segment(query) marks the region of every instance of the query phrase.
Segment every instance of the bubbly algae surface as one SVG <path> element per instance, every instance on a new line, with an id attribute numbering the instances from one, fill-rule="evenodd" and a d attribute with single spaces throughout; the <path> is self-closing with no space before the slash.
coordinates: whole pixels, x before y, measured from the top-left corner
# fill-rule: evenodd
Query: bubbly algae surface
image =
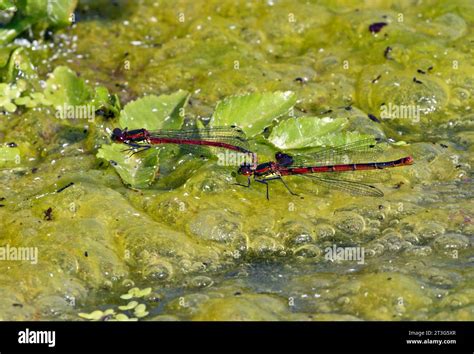
<path id="1" fill-rule="evenodd" d="M 104 319 L 177 320 L 474 320 L 473 184 L 472 180 L 474 101 L 474 7 L 472 1 L 396 1 L 208 1 L 84 1 L 78 5 L 75 25 L 55 32 L 47 45 L 32 44 L 39 77 L 44 77 L 58 66 L 68 66 L 91 86 L 104 85 L 124 103 L 149 94 L 170 94 L 182 89 L 192 93 L 186 112 L 187 118 L 210 117 L 218 101 L 228 96 L 255 92 L 291 90 L 297 94 L 296 111 L 308 114 L 348 119 L 350 125 L 372 135 L 409 143 L 391 150 L 391 157 L 414 156 L 415 165 L 394 170 L 377 185 L 386 195 L 382 198 L 356 197 L 322 189 L 310 180 L 289 177 L 286 182 L 300 196 L 291 196 L 280 182 L 271 183 L 271 201 L 266 201 L 264 186 L 255 183 L 249 188 L 236 187 L 235 168 L 219 166 L 215 161 L 189 157 L 176 172 L 144 189 L 127 188 L 111 165 L 95 156 L 100 145 L 109 143 L 107 130 L 118 125 L 118 118 L 68 122 L 56 118 L 52 108 L 22 109 L 0 116 L 0 142 L 17 144 L 2 149 L 22 154 L 22 161 L 13 166 L 0 161 L 0 236 L 1 246 L 38 248 L 37 261 L 0 260 L 0 320 Z M 381 119 L 384 105 L 420 105 L 420 119 Z M 327 260 L 328 247 L 364 247 L 365 260 Z M 378 32 L 368 30 L 371 23 L 388 23 Z M 274 130 L 272 143 L 281 143 Z M 369 120 L 368 113 L 379 119 L 379 123 Z"/>

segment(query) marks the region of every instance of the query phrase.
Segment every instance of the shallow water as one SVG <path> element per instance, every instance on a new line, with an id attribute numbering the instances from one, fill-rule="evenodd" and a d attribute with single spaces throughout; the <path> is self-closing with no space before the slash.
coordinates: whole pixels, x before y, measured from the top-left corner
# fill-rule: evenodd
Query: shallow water
<path id="1" fill-rule="evenodd" d="M 377 186 L 385 192 L 384 198 L 355 197 L 322 189 L 310 180 L 294 177 L 286 180 L 299 197 L 291 196 L 280 183 L 270 183 L 271 201 L 266 201 L 264 187 L 254 182 L 250 188 L 235 187 L 234 168 L 220 166 L 213 160 L 186 158 L 182 169 L 143 190 L 127 189 L 113 168 L 95 156 L 101 144 L 108 144 L 106 129 L 117 125 L 113 119 L 64 123 L 49 109 L 31 109 L 1 116 L 0 137 L 2 142 L 14 141 L 25 156 L 19 167 L 1 169 L 0 240 L 6 245 L 38 248 L 38 262 L 0 261 L 0 318 L 4 320 L 80 320 L 79 313 L 110 309 L 134 317 L 133 312 L 117 309 L 130 300 L 119 298 L 133 287 L 152 288 L 151 294 L 136 300 L 147 305 L 146 320 L 474 320 L 473 184 L 472 175 L 474 80 L 474 5 L 469 1 L 429 1 L 419 6 L 410 1 L 318 1 L 275 1 L 151 1 L 131 2 L 85 1 L 79 5 L 75 26 L 55 32 L 52 45 L 34 48 L 40 77 L 65 64 L 92 85 L 103 84 L 124 103 L 147 94 L 162 94 L 184 89 L 192 93 L 187 117 L 209 117 L 219 99 L 232 95 L 256 91 L 293 90 L 298 96 L 297 111 L 334 117 L 348 116 L 354 126 L 376 135 L 410 143 L 387 151 L 389 157 L 414 156 L 415 165 L 392 170 Z M 423 107 L 419 119 L 386 119 L 377 124 L 366 117 L 368 113 L 380 117 L 382 103 L 401 105 L 415 102 Z M 328 260 L 325 255 L 334 247 L 364 247 L 364 260 Z M 390 23 L 377 34 L 369 33 L 369 24 L 384 21 Z M 272 148 L 260 146 L 263 156 L 272 156 Z M 71 182 L 75 184 L 59 193 L 54 192 Z M 383 55 L 387 47 L 391 48 L 389 60 Z M 44 215 L 51 208 L 51 221 Z"/>

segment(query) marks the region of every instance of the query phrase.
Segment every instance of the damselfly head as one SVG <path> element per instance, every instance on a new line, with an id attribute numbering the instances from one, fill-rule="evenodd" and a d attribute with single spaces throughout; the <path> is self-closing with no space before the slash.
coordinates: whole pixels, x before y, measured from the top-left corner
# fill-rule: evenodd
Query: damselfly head
<path id="1" fill-rule="evenodd" d="M 239 167 L 238 172 L 238 173 L 242 175 L 247 176 L 251 175 L 253 173 L 252 166 L 251 164 L 243 164 Z"/>
<path id="2" fill-rule="evenodd" d="M 414 161 L 413 157 L 409 156 L 407 157 L 405 157 L 404 160 L 404 164 L 408 165 L 412 165 L 414 162 Z"/>
<path id="3" fill-rule="evenodd" d="M 293 157 L 287 154 L 281 152 L 277 152 L 275 155 L 275 158 L 279 165 L 284 166 L 290 166 L 294 161 Z"/>
<path id="4" fill-rule="evenodd" d="M 121 142 L 123 142 L 125 139 L 123 131 L 119 128 L 115 128 L 112 133 L 111 137 L 112 141 Z"/>

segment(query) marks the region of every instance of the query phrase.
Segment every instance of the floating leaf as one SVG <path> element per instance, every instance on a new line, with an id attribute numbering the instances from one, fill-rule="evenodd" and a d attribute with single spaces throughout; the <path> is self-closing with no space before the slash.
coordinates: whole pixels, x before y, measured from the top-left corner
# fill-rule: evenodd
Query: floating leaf
<path id="1" fill-rule="evenodd" d="M 142 152 L 138 155 L 129 156 L 123 152 L 125 145 L 117 144 L 112 145 L 103 145 L 99 150 L 96 156 L 110 162 L 125 183 L 136 188 L 144 188 L 150 185 L 153 181 L 157 172 L 158 166 L 158 151 L 152 149 Z"/>
<path id="2" fill-rule="evenodd" d="M 127 315 L 123 314 L 117 314 L 115 317 L 116 320 L 119 321 L 136 321 L 139 319 L 135 318 L 129 318 Z"/>
<path id="3" fill-rule="evenodd" d="M 242 128 L 246 132 L 248 136 L 254 136 L 262 132 L 264 128 L 270 125 L 274 119 L 286 114 L 296 103 L 296 95 L 290 91 L 283 92 L 277 91 L 278 92 L 254 93 L 241 96 L 233 96 L 226 98 L 218 103 L 212 118 L 211 124 L 214 126 L 225 126 L 236 125 Z"/>
<path id="4" fill-rule="evenodd" d="M 71 24 L 72 15 L 77 4 L 77 0 L 29 0 L 24 2 L 24 4 L 21 9 L 22 15 L 45 22 L 53 26 L 66 26 Z"/>
<path id="5" fill-rule="evenodd" d="M 152 289 L 153 288 L 150 287 L 140 290 L 136 293 L 136 297 L 143 297 L 149 295 L 151 293 Z"/>
<path id="6" fill-rule="evenodd" d="M 182 126 L 184 114 L 180 114 L 180 109 L 184 108 L 188 100 L 189 95 L 187 91 L 180 90 L 172 94 L 156 96 L 156 95 L 145 96 L 127 104 L 121 112 L 119 122 L 120 128 L 137 129 L 143 128 L 151 130 L 162 129 L 178 129 Z"/>
<path id="7" fill-rule="evenodd" d="M 144 304 L 139 304 L 139 305 L 135 307 L 134 314 L 136 317 L 140 318 L 144 317 L 150 313 L 146 311 L 146 305 Z"/>
<path id="8" fill-rule="evenodd" d="M 97 310 L 90 313 L 79 313 L 78 316 L 85 319 L 92 320 L 99 320 L 104 316 L 104 312 L 99 310 Z"/>
<path id="9" fill-rule="evenodd" d="M 332 146 L 349 143 L 366 137 L 367 135 L 356 132 L 344 132 L 343 129 L 348 123 L 348 119 L 344 118 L 334 118 L 326 117 L 322 118 L 316 117 L 300 117 L 296 118 L 291 118 L 283 121 L 273 128 L 268 140 L 279 149 L 286 150 L 325 146 Z"/>
<path id="10" fill-rule="evenodd" d="M 123 306 L 119 306 L 120 311 L 121 310 L 125 310 L 123 311 L 134 309 L 138 304 L 138 302 L 136 301 L 132 301 L 127 304 L 128 305 Z M 131 297 L 131 294 L 124 294 L 126 295 L 130 295 Z"/>
<path id="11" fill-rule="evenodd" d="M 14 1 L 10 0 L 0 0 L 0 11 L 16 11 L 16 5 Z"/>
<path id="12" fill-rule="evenodd" d="M 106 87 L 102 86 L 95 87 L 95 94 L 92 100 L 92 104 L 95 111 L 102 109 L 106 111 L 106 113 L 112 113 L 112 116 L 118 116 L 120 113 L 120 103 L 119 99 L 117 95 L 111 95 Z"/>
<path id="13" fill-rule="evenodd" d="M 23 80 L 19 80 L 18 84 L 12 84 L 0 83 L 0 107 L 4 107 L 7 112 L 12 112 L 16 111 L 16 105 L 12 101 L 20 97 L 21 94 L 25 89 Z"/>
<path id="14" fill-rule="evenodd" d="M 46 99 L 56 107 L 61 107 L 64 105 L 77 106 L 87 104 L 92 96 L 91 89 L 86 84 L 83 79 L 77 77 L 77 76 L 70 68 L 63 66 L 59 66 L 54 71 L 46 83 L 46 87 L 44 93 Z"/>
<path id="15" fill-rule="evenodd" d="M 77 0 L 34 0 L 12 1 L 2 0 L 0 3 L 0 10 L 2 7 L 11 12 L 15 12 L 15 14 L 9 23 L 0 29 L 0 45 L 4 45 L 10 42 L 27 29 L 34 27 L 45 29 L 49 27 L 63 27 L 71 24 L 74 10 L 77 4 Z"/>

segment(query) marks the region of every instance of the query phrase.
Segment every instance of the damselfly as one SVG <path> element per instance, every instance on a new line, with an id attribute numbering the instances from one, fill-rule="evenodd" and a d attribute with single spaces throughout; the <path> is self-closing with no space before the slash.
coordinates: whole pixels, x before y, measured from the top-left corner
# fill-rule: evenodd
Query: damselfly
<path id="1" fill-rule="evenodd" d="M 255 181 L 266 185 L 266 195 L 269 200 L 269 191 L 268 180 L 280 180 L 292 195 L 296 195 L 288 186 L 282 177 L 289 176 L 299 176 L 311 178 L 331 189 L 336 189 L 356 195 L 379 197 L 384 196 L 383 192 L 374 186 L 347 178 L 347 173 L 391 168 L 410 165 L 414 163 L 413 157 L 409 156 L 394 160 L 379 162 L 355 162 L 351 157 L 368 158 L 378 151 L 373 139 L 367 139 L 344 145 L 319 150 L 308 159 L 296 158 L 281 152 L 275 154 L 275 161 L 263 163 L 256 166 L 251 164 L 242 164 L 237 173 L 248 177 L 248 184 L 237 184 L 249 188 L 252 175 Z"/>
<path id="2" fill-rule="evenodd" d="M 111 139 L 116 142 L 123 143 L 129 146 L 128 151 L 140 152 L 149 149 L 152 145 L 171 144 L 205 146 L 231 150 L 243 153 L 251 153 L 249 150 L 247 140 L 243 131 L 237 127 L 233 126 L 229 127 L 217 127 L 198 129 L 168 130 L 163 130 L 149 131 L 145 129 L 141 129 L 131 130 L 116 128 L 112 131 Z"/>

